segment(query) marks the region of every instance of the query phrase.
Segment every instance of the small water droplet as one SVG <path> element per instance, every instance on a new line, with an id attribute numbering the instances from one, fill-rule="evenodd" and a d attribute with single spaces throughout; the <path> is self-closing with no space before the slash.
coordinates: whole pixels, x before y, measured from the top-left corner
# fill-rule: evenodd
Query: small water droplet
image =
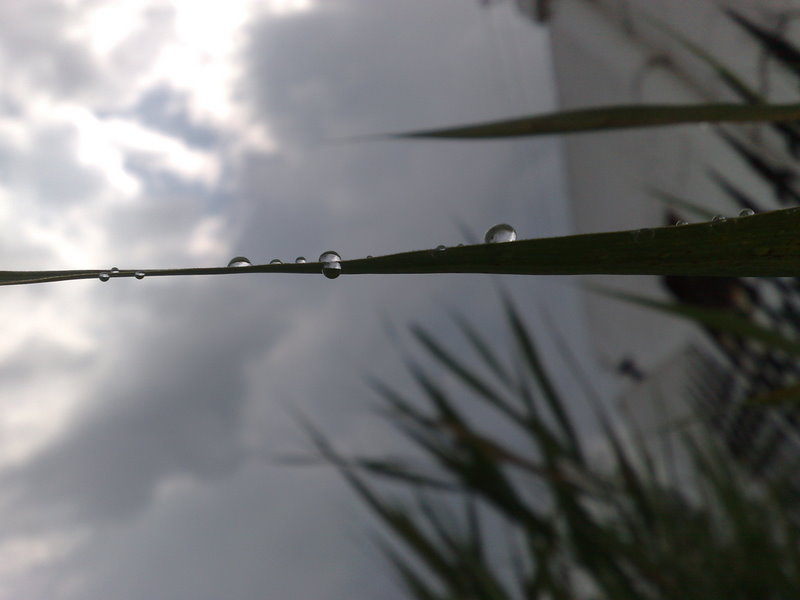
<path id="1" fill-rule="evenodd" d="M 139 280 L 143 279 L 145 277 L 145 273 L 140 271 L 136 271 L 138 272 L 135 272 L 134 277 Z"/>
<path id="2" fill-rule="evenodd" d="M 712 219 L 711 221 L 713 222 L 717 222 L 717 223 L 726 221 L 728 219 L 724 216 L 720 215 L 715 215 Z"/>
<path id="3" fill-rule="evenodd" d="M 118 274 L 120 269 L 115 266 L 110 269 L 110 273 L 113 274 Z"/>
<path id="4" fill-rule="evenodd" d="M 516 232 L 512 226 L 507 224 L 497 224 L 490 228 L 485 235 L 485 240 L 486 244 L 493 243 L 511 242 L 516 240 Z"/>
<path id="5" fill-rule="evenodd" d="M 269 264 L 273 265 L 282 264 L 282 261 L 279 259 L 272 259 Z"/>
<path id="6" fill-rule="evenodd" d="M 308 262 L 304 256 L 299 256 L 295 259 L 295 263 L 300 264 Z"/>
<path id="7" fill-rule="evenodd" d="M 674 225 L 677 226 L 689 225 L 688 221 L 684 220 L 677 220 Z"/>
<path id="8" fill-rule="evenodd" d="M 227 266 L 230 267 L 247 267 L 252 266 L 251 261 L 247 257 L 241 256 L 233 257 L 229 262 Z"/>
<path id="9" fill-rule="evenodd" d="M 98 276 L 99 280 L 103 282 L 107 282 L 110 278 L 110 274 L 107 272 L 100 272 Z"/>
<path id="10" fill-rule="evenodd" d="M 448 248 L 444 245 L 439 245 L 435 248 L 436 250 L 437 251 L 444 251 Z"/>
<path id="11" fill-rule="evenodd" d="M 462 247 L 465 245 L 462 243 L 460 243 L 456 246 L 458 247 Z"/>
<path id="12" fill-rule="evenodd" d="M 373 258 L 373 256 L 371 255 L 367 255 L 366 258 L 369 259 Z"/>
<path id="13" fill-rule="evenodd" d="M 741 210 L 738 214 L 739 217 L 744 217 L 753 216 L 755 213 L 755 211 L 749 208 L 746 208 Z"/>

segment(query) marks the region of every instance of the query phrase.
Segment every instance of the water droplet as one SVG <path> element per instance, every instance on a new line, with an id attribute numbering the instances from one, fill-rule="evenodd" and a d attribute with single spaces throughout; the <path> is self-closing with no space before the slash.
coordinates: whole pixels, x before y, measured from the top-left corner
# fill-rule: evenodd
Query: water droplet
<path id="1" fill-rule="evenodd" d="M 369 259 L 373 258 L 373 256 L 371 255 L 367 255 L 366 258 Z"/>
<path id="2" fill-rule="evenodd" d="M 282 261 L 279 259 L 272 259 L 269 264 L 272 265 L 282 264 Z"/>
<path id="3" fill-rule="evenodd" d="M 328 262 L 337 262 L 341 261 L 341 257 L 337 252 L 333 251 L 326 251 L 321 254 L 317 262 L 323 263 Z"/>
<path id="4" fill-rule="evenodd" d="M 717 222 L 717 223 L 726 221 L 728 219 L 724 216 L 720 215 L 715 215 L 712 219 L 711 221 L 713 222 Z"/>
<path id="5" fill-rule="evenodd" d="M 145 277 L 145 273 L 140 271 L 136 271 L 138 272 L 135 272 L 134 277 L 139 280 L 143 279 Z"/>
<path id="6" fill-rule="evenodd" d="M 252 266 L 251 261 L 247 257 L 241 256 L 233 257 L 229 262 L 227 266 L 230 267 L 247 267 Z"/>
<path id="7" fill-rule="evenodd" d="M 444 245 L 439 245 L 435 248 L 436 250 L 437 251 L 444 251 L 448 248 Z"/>
<path id="8" fill-rule="evenodd" d="M 342 266 L 339 262 L 332 261 L 330 262 L 323 263 L 322 269 L 322 273 L 329 279 L 334 279 L 338 277 L 341 273 Z"/>
<path id="9" fill-rule="evenodd" d="M 460 243 L 456 246 L 458 247 L 462 247 L 465 245 L 462 243 Z"/>
<path id="10" fill-rule="evenodd" d="M 113 274 L 118 274 L 120 269 L 115 266 L 110 269 L 110 273 Z"/>
<path id="11" fill-rule="evenodd" d="M 330 279 L 336 279 L 341 273 L 342 268 L 340 263 L 341 259 L 340 255 L 334 251 L 326 251 L 320 255 L 318 262 L 322 263 L 322 272 L 324 276 Z"/>
<path id="12" fill-rule="evenodd" d="M 739 217 L 744 217 L 753 216 L 755 213 L 755 211 L 749 208 L 746 208 L 741 210 L 738 214 Z"/>
<path id="13" fill-rule="evenodd" d="M 304 256 L 300 256 L 295 259 L 295 263 L 300 264 L 308 262 Z"/>
<path id="14" fill-rule="evenodd" d="M 485 243 L 494 243 L 511 242 L 516 240 L 516 232 L 513 227 L 507 224 L 497 224 L 490 228 L 485 235 Z"/>
<path id="15" fill-rule="evenodd" d="M 690 224 L 685 220 L 678 220 L 675 222 L 675 226 L 681 226 Z"/>
<path id="16" fill-rule="evenodd" d="M 110 278 L 110 274 L 107 272 L 100 272 L 98 276 L 100 281 L 105 282 L 107 282 Z"/>

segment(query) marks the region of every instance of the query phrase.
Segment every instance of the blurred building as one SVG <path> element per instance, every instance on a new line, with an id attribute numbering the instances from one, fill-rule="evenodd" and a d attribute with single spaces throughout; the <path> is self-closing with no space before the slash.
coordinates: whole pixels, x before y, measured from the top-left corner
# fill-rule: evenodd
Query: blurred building
<path id="1" fill-rule="evenodd" d="M 791 55 L 793 40 L 800 40 L 800 21 L 796 3 L 776 0 L 554 0 L 546 22 L 551 35 L 555 82 L 560 109 L 598 105 L 724 101 L 754 101 L 735 81 L 744 82 L 745 88 L 771 101 L 797 101 L 798 74 L 792 73 L 791 65 L 800 55 Z M 747 126 L 721 129 L 698 125 L 573 135 L 561 138 L 575 230 L 582 233 L 668 225 L 674 219 L 701 220 L 684 206 L 664 204 L 665 195 L 699 204 L 718 214 L 734 216 L 745 206 L 764 210 L 798 202 L 800 195 L 795 191 L 797 139 L 794 123 L 783 128 Z M 750 462 L 763 471 L 781 451 L 800 456 L 795 415 L 745 408 L 728 410 L 745 395 L 763 393 L 789 385 L 800 377 L 795 360 L 741 339 L 698 328 L 686 322 L 588 293 L 584 298 L 598 363 L 616 371 L 622 381 L 621 401 L 647 423 L 664 423 L 663 406 L 656 409 L 655 398 L 668 399 L 668 419 L 679 420 L 688 408 L 673 401 L 683 397 L 708 399 L 711 388 L 719 409 L 728 406 L 720 428 L 733 451 L 758 446 Z M 795 319 L 800 291 L 797 281 L 602 276 L 601 283 L 638 294 L 730 309 L 800 340 L 800 320 Z M 733 78 L 720 75 L 723 64 Z"/>

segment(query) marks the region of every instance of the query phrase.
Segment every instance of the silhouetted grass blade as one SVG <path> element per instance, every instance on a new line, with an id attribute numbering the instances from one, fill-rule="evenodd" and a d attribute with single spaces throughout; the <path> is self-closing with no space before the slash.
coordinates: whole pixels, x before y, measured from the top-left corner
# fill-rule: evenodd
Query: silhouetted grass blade
<path id="1" fill-rule="evenodd" d="M 800 342 L 786 338 L 771 329 L 764 327 L 730 311 L 709 309 L 687 304 L 671 303 L 664 302 L 595 285 L 586 286 L 600 293 L 680 317 L 687 318 L 701 324 L 723 332 L 734 334 L 762 342 L 773 348 L 782 350 L 791 354 L 800 355 Z"/>
<path id="2" fill-rule="evenodd" d="M 430 138 L 467 140 L 564 134 L 698 123 L 732 123 L 789 121 L 800 119 L 800 104 L 755 104 L 709 103 L 692 105 L 667 104 L 663 105 L 633 105 L 586 108 L 477 124 L 365 137 L 370 138 L 392 137 L 397 138 Z"/>

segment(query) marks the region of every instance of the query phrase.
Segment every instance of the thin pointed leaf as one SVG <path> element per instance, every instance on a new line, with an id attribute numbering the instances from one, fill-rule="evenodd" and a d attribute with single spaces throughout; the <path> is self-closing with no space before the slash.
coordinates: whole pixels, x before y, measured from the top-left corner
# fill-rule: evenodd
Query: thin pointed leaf
<path id="1" fill-rule="evenodd" d="M 508 296 L 503 294 L 502 299 L 506 316 L 519 349 L 543 394 L 548 407 L 560 426 L 562 433 L 568 441 L 566 448 L 571 454 L 581 462 L 582 451 L 580 443 L 569 416 L 564 407 L 563 403 L 542 364 L 536 347 L 522 319 Z"/>
<path id="2" fill-rule="evenodd" d="M 437 593 L 425 580 L 423 576 L 417 573 L 409 563 L 400 557 L 398 553 L 387 544 L 381 544 L 383 553 L 395 569 L 406 587 L 413 597 L 419 600 L 449 600 L 448 596 Z"/>
<path id="3" fill-rule="evenodd" d="M 722 222 L 693 224 L 680 227 L 662 227 L 629 231 L 587 234 L 448 248 L 442 251 L 424 250 L 341 262 L 343 275 L 358 274 L 485 273 L 557 275 L 580 274 L 622 274 L 730 276 L 796 276 L 800 271 L 800 249 L 796 243 L 796 231 L 800 229 L 800 208 L 790 208 L 743 218 L 732 218 Z M 320 273 L 321 263 L 300 264 L 256 265 L 250 267 L 143 270 L 146 276 L 180 276 L 222 274 L 283 273 Z M 96 278 L 101 271 L 0 271 L 0 285 Z M 112 277 L 135 277 L 136 270 L 122 270 Z"/>
<path id="4" fill-rule="evenodd" d="M 588 288 L 602 294 L 658 310 L 673 315 L 690 319 L 708 327 L 762 342 L 773 348 L 782 350 L 795 355 L 800 354 L 800 343 L 786 338 L 775 332 L 729 311 L 705 309 L 686 304 L 668 303 L 595 285 L 589 285 Z"/>
<path id="5" fill-rule="evenodd" d="M 710 103 L 689 105 L 668 104 L 664 105 L 628 105 L 579 109 L 491 122 L 480 124 L 365 137 L 370 138 L 392 137 L 397 138 L 434 138 L 470 140 L 575 133 L 697 123 L 724 123 L 769 122 L 800 120 L 800 104 L 752 104 Z"/>
<path id="6" fill-rule="evenodd" d="M 492 406 L 498 409 L 517 423 L 524 425 L 526 421 L 525 417 L 505 400 L 501 395 L 493 390 L 489 384 L 484 381 L 469 368 L 463 364 L 439 344 L 423 329 L 417 326 L 412 326 L 411 330 L 416 339 L 442 364 L 452 373 L 458 377 L 464 384 L 486 400 Z"/>
<path id="7" fill-rule="evenodd" d="M 800 79 L 800 50 L 782 37 L 750 21 L 732 9 L 728 9 L 724 11 L 745 31 L 758 41 L 767 53 L 789 71 Z"/>
<path id="8" fill-rule="evenodd" d="M 451 313 L 451 317 L 455 320 L 463 334 L 484 362 L 496 376 L 499 381 L 507 385 L 511 385 L 511 378 L 508 372 L 496 355 L 489 344 L 479 335 L 472 325 L 469 320 L 462 315 L 457 313 Z"/>

